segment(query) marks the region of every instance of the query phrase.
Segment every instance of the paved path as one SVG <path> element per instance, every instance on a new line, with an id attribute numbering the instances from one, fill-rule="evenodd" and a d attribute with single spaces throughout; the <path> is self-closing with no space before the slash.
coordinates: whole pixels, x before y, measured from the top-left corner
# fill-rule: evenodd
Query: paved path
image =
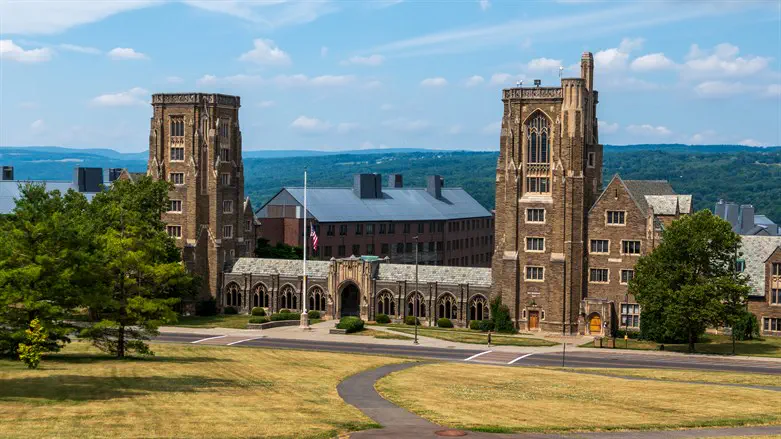
<path id="1" fill-rule="evenodd" d="M 376 381 L 390 373 L 414 367 L 421 363 L 406 363 L 380 367 L 357 374 L 340 383 L 337 389 L 340 396 L 348 403 L 356 407 L 384 428 L 357 432 L 350 435 L 350 439 L 373 439 L 440 438 L 444 432 L 458 433 L 469 438 L 496 439 L 574 439 L 578 438 L 591 439 L 615 439 L 619 438 L 642 439 L 695 438 L 781 434 L 781 426 L 769 426 L 657 431 L 579 433 L 567 434 L 545 434 L 535 433 L 513 434 L 496 434 L 454 430 L 439 426 L 391 403 L 380 396 L 373 387 Z"/>

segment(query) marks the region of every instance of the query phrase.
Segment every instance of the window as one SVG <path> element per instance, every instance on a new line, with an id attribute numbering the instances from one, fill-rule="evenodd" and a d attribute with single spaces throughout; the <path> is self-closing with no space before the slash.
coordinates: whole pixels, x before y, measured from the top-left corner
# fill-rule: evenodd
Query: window
<path id="1" fill-rule="evenodd" d="M 433 252 L 435 248 L 435 244 L 433 241 L 428 243 L 428 250 L 429 252 Z"/>
<path id="2" fill-rule="evenodd" d="M 634 277 L 634 270 L 628 269 L 624 269 L 622 270 L 621 271 L 621 278 L 620 283 L 623 284 L 628 284 Z"/>
<path id="3" fill-rule="evenodd" d="M 223 228 L 223 238 L 225 239 L 229 239 L 233 238 L 233 226 L 231 225 L 224 225 Z"/>
<path id="4" fill-rule="evenodd" d="M 338 249 L 338 256 L 344 257 L 346 253 L 345 245 L 339 245 L 337 251 Z"/>
<path id="5" fill-rule="evenodd" d="M 175 185 L 183 185 L 184 183 L 184 173 L 178 172 L 172 172 L 169 177 L 171 182 Z"/>
<path id="6" fill-rule="evenodd" d="M 441 233 L 444 232 L 444 224 L 443 222 L 439 222 L 438 224 L 437 222 L 437 231 Z"/>
<path id="7" fill-rule="evenodd" d="M 449 251 L 451 250 L 451 245 L 452 241 L 447 241 L 446 246 L 446 250 Z"/>
<path id="8" fill-rule="evenodd" d="M 222 121 L 220 121 L 219 128 L 219 133 L 220 137 L 228 138 L 229 134 L 230 122 Z"/>
<path id="9" fill-rule="evenodd" d="M 382 243 L 381 246 L 381 254 L 386 255 L 389 253 L 389 244 L 385 243 Z"/>
<path id="10" fill-rule="evenodd" d="M 366 234 L 369 235 L 373 235 L 374 233 L 374 224 L 366 224 Z"/>
<path id="11" fill-rule="evenodd" d="M 395 223 L 389 223 L 388 226 L 388 234 L 395 234 Z"/>
<path id="12" fill-rule="evenodd" d="M 640 255 L 640 241 L 628 241 L 624 240 L 622 243 L 622 254 L 629 255 Z"/>
<path id="13" fill-rule="evenodd" d="M 736 262 L 736 271 L 741 273 L 745 271 L 745 260 L 741 259 L 738 259 Z"/>
<path id="14" fill-rule="evenodd" d="M 369 255 L 373 255 L 374 253 L 374 244 L 367 244 L 367 254 Z"/>
<path id="15" fill-rule="evenodd" d="M 407 242 L 405 247 L 405 251 L 408 253 L 414 252 L 413 251 L 413 243 L 409 242 Z"/>
<path id="16" fill-rule="evenodd" d="M 231 182 L 230 174 L 228 173 L 222 173 L 221 176 L 221 182 L 222 186 L 230 186 Z"/>
<path id="17" fill-rule="evenodd" d="M 526 223 L 545 223 L 545 209 L 536 208 L 532 209 L 531 208 L 526 210 Z"/>
<path id="18" fill-rule="evenodd" d="M 386 232 L 386 225 L 387 224 L 383 223 L 379 225 L 379 234 L 385 234 Z"/>
<path id="19" fill-rule="evenodd" d="M 781 263 L 772 263 L 771 272 L 773 277 L 774 276 L 781 276 Z"/>
<path id="20" fill-rule="evenodd" d="M 410 233 L 410 223 L 405 223 L 403 226 L 403 233 Z"/>
<path id="21" fill-rule="evenodd" d="M 621 326 L 626 327 L 635 328 L 639 328 L 640 308 L 638 304 L 633 304 L 621 303 Z"/>
<path id="22" fill-rule="evenodd" d="M 362 235 L 363 231 L 363 224 L 356 224 L 355 230 L 355 234 L 358 235 Z"/>
<path id="23" fill-rule="evenodd" d="M 545 239 L 540 237 L 526 237 L 526 251 L 533 252 L 541 252 L 545 250 Z"/>
<path id="24" fill-rule="evenodd" d="M 544 267 L 532 266 L 527 266 L 525 270 L 526 281 L 544 281 Z"/>
<path id="25" fill-rule="evenodd" d="M 527 177 L 526 181 L 527 185 L 527 192 L 536 193 L 550 193 L 550 179 L 547 177 Z"/>
<path id="26" fill-rule="evenodd" d="M 591 248 L 590 253 L 596 253 L 609 254 L 609 240 L 599 240 L 591 239 Z"/>
<path id="27" fill-rule="evenodd" d="M 419 253 L 424 251 L 424 243 L 420 242 L 418 242 L 417 245 L 417 249 Z"/>
<path id="28" fill-rule="evenodd" d="M 625 211 L 607 211 L 606 214 L 607 218 L 606 225 L 625 225 Z"/>
<path id="29" fill-rule="evenodd" d="M 246 222 L 245 231 L 249 231 L 248 232 L 252 230 L 252 220 L 247 220 Z"/>
<path id="30" fill-rule="evenodd" d="M 182 147 L 176 147 L 172 146 L 170 149 L 170 160 L 173 161 L 183 161 L 184 159 L 184 148 Z"/>
<path id="31" fill-rule="evenodd" d="M 396 252 L 399 253 L 403 253 L 404 251 L 404 243 L 397 243 L 396 246 Z"/>
<path id="32" fill-rule="evenodd" d="M 184 119 L 181 117 L 171 118 L 171 126 L 170 137 L 184 137 Z"/>
<path id="33" fill-rule="evenodd" d="M 594 168 L 595 166 L 595 154 L 594 152 L 590 152 L 588 153 L 587 166 L 590 168 Z"/>
<path id="34" fill-rule="evenodd" d="M 770 299 L 770 303 L 773 304 L 781 304 L 781 289 L 771 289 Z"/>
<path id="35" fill-rule="evenodd" d="M 333 256 L 332 255 L 332 247 L 330 246 L 324 246 L 324 256 L 329 257 Z"/>
<path id="36" fill-rule="evenodd" d="M 343 236 L 347 234 L 348 225 L 340 225 L 340 233 L 339 231 L 340 236 Z"/>
<path id="37" fill-rule="evenodd" d="M 420 233 L 424 233 L 425 225 L 424 223 L 418 223 L 417 226 L 417 231 L 420 235 Z"/>
<path id="38" fill-rule="evenodd" d="M 765 333 L 772 332 L 777 332 L 781 333 L 781 318 L 773 318 L 763 317 L 763 329 Z"/>
<path id="39" fill-rule="evenodd" d="M 429 225 L 429 231 L 430 233 L 434 233 L 436 230 L 436 222 L 430 222 Z"/>
<path id="40" fill-rule="evenodd" d="M 182 201 L 180 200 L 170 200 L 169 212 L 174 213 L 181 213 L 182 211 Z"/>
<path id="41" fill-rule="evenodd" d="M 590 271 L 590 276 L 589 281 L 593 283 L 609 283 L 609 270 L 602 268 L 591 268 Z"/>
<path id="42" fill-rule="evenodd" d="M 335 232 L 335 225 L 328 225 L 327 228 L 327 233 L 326 231 L 327 236 L 334 236 Z"/>
<path id="43" fill-rule="evenodd" d="M 220 159 L 223 162 L 229 162 L 230 160 L 230 150 L 227 148 L 221 148 Z"/>
<path id="44" fill-rule="evenodd" d="M 223 213 L 233 213 L 233 201 L 231 200 L 224 200 L 223 203 Z"/>
<path id="45" fill-rule="evenodd" d="M 169 236 L 177 239 L 181 238 L 181 226 L 179 225 L 171 225 L 167 226 L 167 232 Z"/>
<path id="46" fill-rule="evenodd" d="M 549 153 L 549 144 L 548 140 L 549 132 L 549 120 L 542 113 L 538 113 L 533 119 L 531 119 L 527 126 L 529 134 L 528 138 L 527 159 L 527 163 L 544 163 L 546 164 L 550 162 Z"/>
<path id="47" fill-rule="evenodd" d="M 360 244 L 354 244 L 352 247 L 352 254 L 356 256 L 360 256 L 361 251 L 360 250 Z"/>

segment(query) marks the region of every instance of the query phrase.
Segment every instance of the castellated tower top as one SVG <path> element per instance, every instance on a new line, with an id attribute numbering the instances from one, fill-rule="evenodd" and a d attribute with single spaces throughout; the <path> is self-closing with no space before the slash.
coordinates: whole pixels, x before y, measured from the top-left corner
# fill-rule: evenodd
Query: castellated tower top
<path id="1" fill-rule="evenodd" d="M 179 104 L 192 105 L 206 104 L 222 106 L 240 107 L 240 97 L 236 96 L 211 93 L 200 93 L 195 92 L 191 93 L 160 93 L 152 95 L 152 105 L 175 105 Z"/>
<path id="2" fill-rule="evenodd" d="M 521 99 L 526 100 L 535 99 L 552 100 L 560 102 L 566 98 L 564 91 L 565 84 L 570 84 L 574 82 L 580 82 L 588 92 L 593 92 L 593 79 L 594 61 L 592 52 L 583 52 L 581 59 L 581 73 L 579 77 L 569 78 L 561 78 L 561 85 L 552 87 L 550 86 L 542 86 L 535 84 L 534 86 L 526 87 L 519 86 L 510 88 L 503 89 L 503 99 Z M 595 90 L 594 94 L 596 98 Z"/>

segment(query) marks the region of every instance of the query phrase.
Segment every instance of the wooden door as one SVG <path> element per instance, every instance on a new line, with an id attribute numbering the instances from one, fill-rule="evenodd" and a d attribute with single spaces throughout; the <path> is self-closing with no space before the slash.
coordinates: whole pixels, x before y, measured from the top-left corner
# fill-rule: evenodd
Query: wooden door
<path id="1" fill-rule="evenodd" d="M 537 311 L 530 311 L 529 314 L 529 329 L 538 329 L 539 327 L 539 312 Z"/>
<path id="2" fill-rule="evenodd" d="M 591 334 L 597 334 L 601 333 L 602 329 L 602 324 L 601 317 L 597 314 L 593 314 L 595 315 L 592 315 L 589 321 L 589 330 Z"/>

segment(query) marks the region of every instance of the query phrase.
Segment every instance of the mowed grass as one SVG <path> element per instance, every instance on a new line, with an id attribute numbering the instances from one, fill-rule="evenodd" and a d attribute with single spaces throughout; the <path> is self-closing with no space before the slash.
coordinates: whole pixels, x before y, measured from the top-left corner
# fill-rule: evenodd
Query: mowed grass
<path id="1" fill-rule="evenodd" d="M 768 386 L 781 388 L 781 375 L 750 373 L 706 371 L 658 369 L 608 369 L 595 368 L 591 369 L 562 369 L 567 371 L 619 377 L 642 378 L 657 380 L 679 382 L 689 382 L 719 384 L 731 384 L 753 386 Z"/>
<path id="2" fill-rule="evenodd" d="M 221 328 L 246 329 L 251 316 L 238 314 L 232 315 L 226 315 L 220 314 L 213 316 L 179 316 L 176 324 L 171 324 L 170 326 L 188 327 L 205 328 Z"/>
<path id="3" fill-rule="evenodd" d="M 0 360 L 0 437 L 27 438 L 71 437 L 76 438 L 109 437 L 113 439 L 165 437 L 190 438 L 242 438 L 257 437 L 280 438 L 324 438 L 376 426 L 370 419 L 341 399 L 336 390 L 337 384 L 345 378 L 366 369 L 401 361 L 382 357 L 281 350 L 163 344 L 152 344 L 157 356 L 146 360 L 115 360 L 102 355 L 85 343 L 73 343 L 61 353 L 46 356 L 39 370 L 28 370 L 19 362 Z"/>
<path id="4" fill-rule="evenodd" d="M 735 344 L 735 349 L 736 355 L 759 356 L 777 357 L 781 358 L 781 337 L 766 337 L 754 340 L 738 341 Z M 733 347 L 730 336 L 707 334 L 703 336 L 701 343 L 695 343 L 695 353 L 731 355 Z M 628 339 L 630 340 L 616 339 L 616 349 L 653 350 L 659 350 L 660 345 L 651 341 Z M 664 344 L 664 350 L 678 352 L 688 352 L 688 344 Z M 594 347 L 593 341 L 582 345 L 582 347 Z"/>
<path id="5" fill-rule="evenodd" d="M 465 329 L 448 329 L 432 327 L 418 327 L 418 335 L 428 337 L 449 341 L 474 344 L 483 344 L 487 345 L 488 341 L 487 333 Z M 515 335 L 503 335 L 495 333 L 491 335 L 491 341 L 492 345 L 528 346 L 552 346 L 558 343 L 538 338 L 526 337 Z M 414 334 L 415 330 L 414 327 L 398 325 L 390 325 L 386 328 L 407 334 Z"/>
<path id="6" fill-rule="evenodd" d="M 781 411 L 768 409 L 781 405 L 781 392 L 708 385 L 629 380 L 536 368 L 512 368 L 493 366 L 443 363 L 424 365 L 394 373 L 380 380 L 375 387 L 385 398 L 434 422 L 450 427 L 494 432 L 573 431 L 632 429 L 662 429 L 713 426 L 727 426 L 781 423 Z M 423 390 L 420 383 L 426 383 Z"/>
<path id="7" fill-rule="evenodd" d="M 348 334 L 346 335 L 360 336 L 364 336 L 373 337 L 379 339 L 384 339 L 407 340 L 411 340 L 411 337 L 399 334 L 395 334 L 393 333 L 367 328 L 361 331 Z"/>

